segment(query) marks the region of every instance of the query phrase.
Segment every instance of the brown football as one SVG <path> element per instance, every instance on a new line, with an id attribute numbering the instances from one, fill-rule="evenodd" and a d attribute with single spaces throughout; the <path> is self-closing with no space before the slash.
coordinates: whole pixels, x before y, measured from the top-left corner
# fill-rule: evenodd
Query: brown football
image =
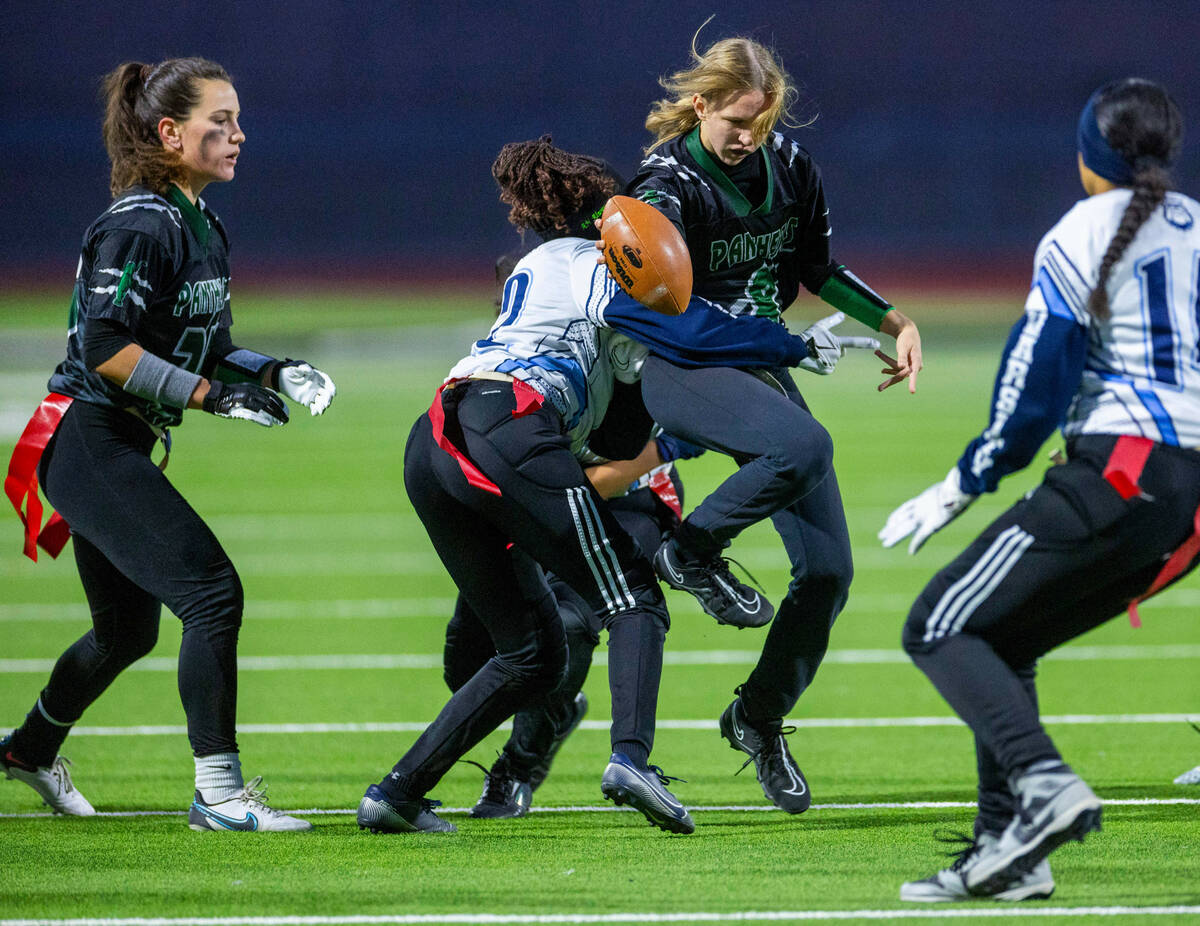
<path id="1" fill-rule="evenodd" d="M 633 298 L 655 311 L 668 315 L 680 314 L 685 310 L 691 297 L 693 278 L 690 255 L 685 242 L 674 224 L 650 204 L 624 195 L 609 198 L 602 215 L 601 236 L 605 243 L 604 256 L 608 270 L 621 288 Z"/>

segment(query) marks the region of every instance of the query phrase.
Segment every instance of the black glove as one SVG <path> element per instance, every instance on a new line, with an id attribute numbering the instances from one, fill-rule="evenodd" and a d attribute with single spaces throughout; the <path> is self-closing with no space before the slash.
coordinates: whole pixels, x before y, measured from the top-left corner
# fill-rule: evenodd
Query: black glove
<path id="1" fill-rule="evenodd" d="M 266 427 L 285 424 L 288 420 L 288 412 L 282 400 L 273 392 L 259 385 L 248 383 L 241 383 L 229 385 L 212 379 L 209 391 L 202 403 L 203 410 L 218 417 L 250 420 Z"/>

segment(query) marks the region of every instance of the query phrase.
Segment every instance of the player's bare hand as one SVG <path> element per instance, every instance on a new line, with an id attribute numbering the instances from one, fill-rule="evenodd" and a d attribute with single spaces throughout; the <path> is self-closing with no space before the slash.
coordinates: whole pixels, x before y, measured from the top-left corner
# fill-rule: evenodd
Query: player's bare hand
<path id="1" fill-rule="evenodd" d="M 910 395 L 916 392 L 917 373 L 923 368 L 923 361 L 920 334 L 915 324 L 896 309 L 892 309 L 885 317 L 880 330 L 895 337 L 897 358 L 892 358 L 881 352 L 876 353 L 887 365 L 882 371 L 888 378 L 878 386 L 878 390 L 882 391 L 906 379 Z"/>
<path id="2" fill-rule="evenodd" d="M 596 248 L 601 254 L 597 258 L 597 264 L 604 263 L 603 253 L 606 247 L 606 243 L 602 237 L 594 243 Z M 598 230 L 602 223 L 602 219 L 595 219 L 595 225 Z"/>
<path id="3" fill-rule="evenodd" d="M 908 371 L 898 363 L 898 361 L 881 350 L 874 350 L 875 356 L 881 360 L 885 365 L 880 371 L 889 378 L 877 387 L 878 391 L 882 391 L 903 380 L 908 376 Z"/>

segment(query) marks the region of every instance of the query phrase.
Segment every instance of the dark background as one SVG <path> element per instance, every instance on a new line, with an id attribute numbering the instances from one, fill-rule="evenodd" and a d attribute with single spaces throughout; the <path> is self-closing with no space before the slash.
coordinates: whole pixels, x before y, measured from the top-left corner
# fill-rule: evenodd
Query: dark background
<path id="1" fill-rule="evenodd" d="M 1109 78 L 1136 74 L 1165 82 L 1187 115 L 1200 120 L 1200 2 L 1053 2 L 909 2 L 905 0 L 656 4 L 451 2 L 439 4 L 126 1 L 119 4 L 37 3 L 9 7 L 1 45 L 3 165 L 0 181 L 0 281 L 68 287 L 83 230 L 108 203 L 107 164 L 100 140 L 99 79 L 120 61 L 198 54 L 218 60 L 234 75 L 248 138 L 234 184 L 209 187 L 205 195 L 232 231 L 236 279 L 485 283 L 495 254 L 515 244 L 488 170 L 502 143 L 550 133 L 561 146 L 600 155 L 631 174 L 648 138 L 642 124 L 660 76 L 686 65 L 692 33 L 711 12 L 717 16 L 701 35 L 701 46 L 730 34 L 746 34 L 775 47 L 803 91 L 798 115 L 819 118 L 793 133 L 824 168 L 837 255 L 867 278 L 970 282 L 1026 274 L 1037 240 L 1080 194 L 1074 163 L 1074 121 L 1089 92 Z M 1195 140 L 1187 140 L 1177 174 L 1181 190 L 1196 193 L 1200 177 Z"/>

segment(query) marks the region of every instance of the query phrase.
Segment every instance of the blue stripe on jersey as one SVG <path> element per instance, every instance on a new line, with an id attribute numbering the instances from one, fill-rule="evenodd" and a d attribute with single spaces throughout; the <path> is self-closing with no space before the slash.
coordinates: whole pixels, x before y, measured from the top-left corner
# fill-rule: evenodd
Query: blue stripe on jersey
<path id="1" fill-rule="evenodd" d="M 1071 310 L 1057 285 L 1052 278 L 1045 266 L 1038 269 L 1036 284 L 1040 290 L 1050 313 L 1052 315 L 1076 321 L 1076 316 Z"/>
<path id="2" fill-rule="evenodd" d="M 1179 440 L 1170 417 L 1157 395 L 1150 389 L 1136 388 L 1134 390 L 1150 413 L 1160 432 L 1162 443 L 1174 446 L 1179 446 Z"/>

